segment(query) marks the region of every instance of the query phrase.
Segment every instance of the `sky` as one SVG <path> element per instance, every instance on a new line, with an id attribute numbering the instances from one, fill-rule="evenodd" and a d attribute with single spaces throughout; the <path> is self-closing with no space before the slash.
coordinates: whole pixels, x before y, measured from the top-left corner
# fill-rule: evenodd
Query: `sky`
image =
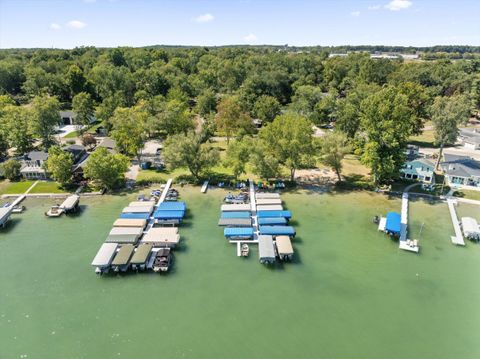
<path id="1" fill-rule="evenodd" d="M 196 45 L 203 46 L 245 44 L 263 44 L 307 46 L 312 45 L 389 45 L 420 46 L 464 44 L 469 45 L 480 45 L 480 0 L 254 0 L 0 0 L 0 48 L 71 48 L 79 46 L 97 46 L 102 47 L 164 45 Z"/>

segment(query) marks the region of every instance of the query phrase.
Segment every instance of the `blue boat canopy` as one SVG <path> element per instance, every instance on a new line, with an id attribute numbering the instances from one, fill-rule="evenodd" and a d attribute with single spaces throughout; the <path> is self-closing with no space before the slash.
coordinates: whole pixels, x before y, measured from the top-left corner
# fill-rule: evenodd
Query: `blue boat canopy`
<path id="1" fill-rule="evenodd" d="M 261 225 L 286 225 L 287 223 L 287 219 L 283 217 L 266 217 L 262 218 L 258 218 L 258 224 Z"/>
<path id="2" fill-rule="evenodd" d="M 401 228 L 401 216 L 399 213 L 393 212 L 389 212 L 387 215 L 386 220 L 385 231 L 388 232 L 395 234 L 400 234 Z"/>
<path id="3" fill-rule="evenodd" d="M 259 231 L 261 235 L 280 235 L 295 236 L 295 230 L 293 227 L 289 226 L 274 226 L 260 225 L 259 227 Z"/>
<path id="4" fill-rule="evenodd" d="M 164 210 L 157 210 L 156 212 L 155 210 L 153 217 L 156 219 L 163 220 L 178 219 L 180 220 L 184 218 L 185 213 L 184 211 L 180 211 L 168 210 L 170 211 Z"/>
<path id="5" fill-rule="evenodd" d="M 148 213 L 122 213 L 119 218 L 126 219 L 143 219 L 148 220 L 150 216 L 150 214 Z"/>
<path id="6" fill-rule="evenodd" d="M 234 237 L 248 238 L 252 238 L 254 233 L 253 228 L 249 227 L 228 227 L 224 229 L 224 233 L 225 237 L 229 238 Z"/>
<path id="7" fill-rule="evenodd" d="M 186 210 L 186 206 L 185 202 L 179 202 L 173 201 L 175 202 L 162 202 L 158 207 L 156 211 L 164 210 L 167 211 L 184 211 Z"/>
<path id="8" fill-rule="evenodd" d="M 263 210 L 257 212 L 257 217 L 260 218 L 266 218 L 279 217 L 283 217 L 287 219 L 290 219 L 291 217 L 292 216 L 290 211 L 285 210 L 267 211 L 263 211 Z"/>
<path id="9" fill-rule="evenodd" d="M 221 214 L 221 218 L 224 219 L 240 218 L 244 218 L 245 219 L 250 218 L 251 214 L 250 212 L 222 212 Z"/>

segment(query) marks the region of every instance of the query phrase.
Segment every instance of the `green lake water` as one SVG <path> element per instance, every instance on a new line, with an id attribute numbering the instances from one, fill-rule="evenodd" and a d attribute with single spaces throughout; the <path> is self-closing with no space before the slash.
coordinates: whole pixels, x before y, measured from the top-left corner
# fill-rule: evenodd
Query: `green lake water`
<path id="1" fill-rule="evenodd" d="M 420 239 L 421 253 L 417 255 L 399 250 L 397 243 L 378 232 L 372 221 L 373 216 L 400 209 L 400 200 L 363 192 L 333 195 L 303 192 L 282 195 L 286 205 L 293 213 L 297 236 L 294 241 L 295 262 L 270 268 L 259 265 L 255 246 L 248 259 L 237 258 L 235 246 L 228 244 L 217 224 L 223 191 L 213 190 L 204 195 L 196 189 L 181 189 L 182 199 L 187 202 L 190 216 L 181 228 L 182 246 L 176 251 L 173 271 L 167 275 L 148 273 L 98 277 L 90 263 L 121 210 L 134 196 L 82 199 L 82 214 L 76 217 L 46 218 L 43 214 L 52 203 L 48 200 L 26 200 L 27 211 L 14 217 L 7 230 L 0 232 L 0 358 L 39 358 L 43 359 L 176 358 L 276 358 L 403 359 L 407 358 L 438 359 L 475 359 L 480 357 L 480 247 L 470 242 L 463 248 L 453 246 L 449 240 L 453 232 L 446 203 L 432 204 L 422 201 L 412 201 L 410 207 L 409 237 Z M 477 208 L 459 205 L 459 212 L 471 213 L 480 220 Z"/>

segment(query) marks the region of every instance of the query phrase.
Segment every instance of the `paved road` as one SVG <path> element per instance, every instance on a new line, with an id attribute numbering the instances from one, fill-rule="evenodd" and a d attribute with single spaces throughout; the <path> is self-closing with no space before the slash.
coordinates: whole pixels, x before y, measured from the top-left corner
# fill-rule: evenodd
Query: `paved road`
<path id="1" fill-rule="evenodd" d="M 472 157 L 473 158 L 477 160 L 480 160 L 480 150 L 471 150 L 467 149 L 462 146 L 458 145 L 459 146 L 451 147 L 445 147 L 443 153 L 459 155 Z M 434 154 L 438 154 L 438 148 L 420 148 L 420 153 L 422 153 L 430 155 Z"/>

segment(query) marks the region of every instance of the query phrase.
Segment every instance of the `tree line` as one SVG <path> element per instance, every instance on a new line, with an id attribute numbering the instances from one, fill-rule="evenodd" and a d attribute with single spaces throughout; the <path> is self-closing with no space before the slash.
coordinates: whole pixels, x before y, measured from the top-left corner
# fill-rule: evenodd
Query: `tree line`
<path id="1" fill-rule="evenodd" d="M 413 62 L 399 60 L 371 59 L 368 53 L 352 53 L 345 57 L 328 57 L 328 51 L 312 48 L 305 52 L 292 52 L 273 47 L 173 48 L 165 47 L 102 49 L 88 47 L 69 50 L 0 50 L 0 152 L 13 147 L 20 153 L 31 147 L 37 138 L 46 150 L 53 145 L 53 127 L 59 121 L 58 110 L 68 108 L 76 110 L 78 124 L 85 124 L 92 115 L 102 122 L 116 142 L 121 154 L 140 158 L 143 143 L 150 138 L 166 139 L 165 159 L 170 166 L 186 166 L 196 178 L 218 161 L 218 153 L 209 141 L 213 135 L 225 136 L 228 143 L 227 161 L 237 175 L 244 171 L 242 163 L 249 163 L 259 175 L 269 179 L 286 170 L 293 179 L 296 169 L 314 165 L 316 160 L 334 162 L 349 150 L 355 152 L 371 170 L 375 183 L 384 183 L 396 178 L 405 159 L 404 150 L 410 136 L 421 133 L 425 122 L 432 119 L 436 132 L 436 142 L 441 147 L 454 141 L 460 125 L 480 107 L 480 60 L 442 60 Z M 322 140 L 314 140 L 312 125 L 324 126 L 334 124 L 334 134 Z M 263 127 L 259 132 L 253 125 L 252 119 L 261 120 Z M 477 51 L 470 48 L 452 50 L 458 51 Z M 340 178 L 340 168 L 333 167 Z"/>

